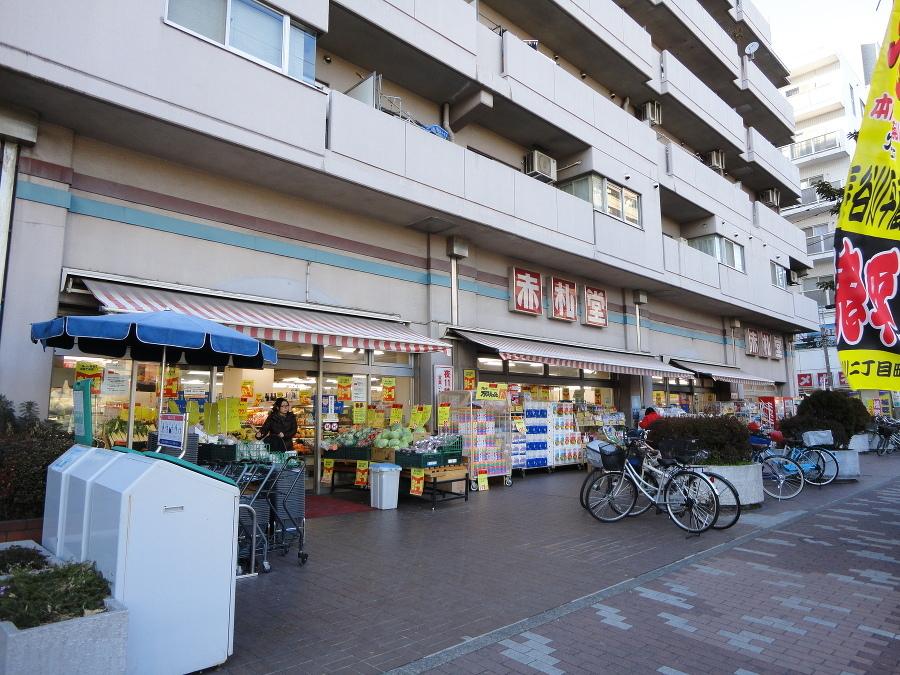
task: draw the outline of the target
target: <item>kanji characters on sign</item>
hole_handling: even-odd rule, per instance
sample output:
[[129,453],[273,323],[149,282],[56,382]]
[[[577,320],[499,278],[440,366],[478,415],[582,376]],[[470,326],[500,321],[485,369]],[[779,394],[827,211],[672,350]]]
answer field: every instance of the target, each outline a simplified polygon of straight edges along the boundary
[[608,312],[606,291],[595,287],[584,285],[584,317],[583,324],[598,327],[606,327],[608,324]]
[[782,359],[784,356],[784,344],[782,336],[773,336],[772,339],[773,351],[772,355],[774,359]]
[[538,316],[543,314],[543,299],[542,276],[539,272],[536,272],[519,267],[511,267],[510,272],[510,310]]
[[747,328],[745,332],[746,353],[750,355],[757,355],[759,352],[759,332],[755,329],[751,328]]
[[760,339],[760,356],[767,358],[770,358],[772,354],[771,334],[767,332],[760,332],[759,341]]
[[568,321],[575,321],[578,319],[577,298],[577,291],[576,282],[563,279],[556,277],[550,277],[550,318]]
[[897,277],[900,272],[900,251],[896,247],[877,253],[864,263],[862,250],[852,245],[850,239],[844,238],[837,258],[836,271],[837,286],[840,290],[836,298],[836,328],[838,338],[849,345],[855,345],[860,342],[867,324],[878,330],[882,344],[888,348],[898,343],[898,329],[890,304],[898,291]]

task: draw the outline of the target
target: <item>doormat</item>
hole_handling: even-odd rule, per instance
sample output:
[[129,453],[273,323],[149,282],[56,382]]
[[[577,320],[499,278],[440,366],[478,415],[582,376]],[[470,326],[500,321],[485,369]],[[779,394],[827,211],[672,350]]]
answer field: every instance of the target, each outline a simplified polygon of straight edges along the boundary
[[325,517],[353,513],[366,512],[375,510],[367,504],[359,501],[359,496],[355,495],[353,499],[346,499],[332,496],[307,494],[306,499],[306,518],[310,518]]

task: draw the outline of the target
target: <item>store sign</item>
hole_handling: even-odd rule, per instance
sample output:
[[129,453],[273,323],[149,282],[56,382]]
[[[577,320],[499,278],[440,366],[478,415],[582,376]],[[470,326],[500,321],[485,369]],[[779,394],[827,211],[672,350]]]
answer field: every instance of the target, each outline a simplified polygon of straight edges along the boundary
[[386,377],[382,377],[382,401],[386,403],[393,403],[396,399],[396,377],[384,376]]
[[827,372],[821,372],[817,374],[818,388],[826,388],[830,386],[830,374]]
[[352,423],[355,425],[362,425],[366,423],[367,411],[367,407],[365,401],[354,401],[352,411]]
[[476,386],[477,377],[476,376],[476,370],[472,369],[465,369],[463,372],[464,376],[463,389],[468,391],[470,390],[474,390]]
[[584,315],[583,324],[598,327],[606,327],[608,324],[608,311],[607,298],[605,290],[590,286],[584,285]]
[[543,314],[543,293],[542,274],[519,267],[512,267],[509,272],[510,296],[509,307],[510,311],[538,316]]
[[797,373],[798,388],[813,388],[813,373]]
[[159,418],[158,435],[158,444],[167,447],[179,449],[183,448],[184,442],[186,436],[187,416],[182,414],[162,413]]
[[550,318],[560,320],[573,322],[578,320],[578,304],[577,287],[576,282],[553,276],[549,278],[550,310]]
[[453,367],[448,365],[434,365],[434,394],[437,395],[443,392],[452,390],[454,383],[454,374]]
[[128,374],[119,373],[111,369],[106,369],[103,374],[101,385],[101,393],[110,396],[124,396],[129,393],[130,377]]
[[759,338],[760,342],[760,356],[766,358],[771,358],[772,354],[772,343],[771,341],[772,337],[770,333],[766,332],[760,332]]
[[506,383],[486,382],[479,382],[476,391],[476,400],[492,400],[497,401],[504,400],[506,396],[508,386]]
[[366,379],[363,377],[353,377],[351,383],[351,397],[353,402],[366,402]]
[[745,331],[745,340],[746,354],[751,355],[758,355],[760,347],[759,344],[759,331],[752,328],[747,328]]
[[772,354],[774,359],[782,359],[784,356],[784,342],[782,336],[772,336],[772,348],[773,346]]

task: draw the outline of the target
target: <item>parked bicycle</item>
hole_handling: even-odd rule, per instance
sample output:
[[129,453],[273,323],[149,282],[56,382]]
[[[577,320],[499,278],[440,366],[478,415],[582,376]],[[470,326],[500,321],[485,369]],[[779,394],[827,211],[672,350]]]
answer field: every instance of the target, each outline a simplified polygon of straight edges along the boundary
[[900,421],[887,416],[878,415],[873,418],[877,433],[879,437],[878,445],[876,447],[876,452],[878,456],[895,453],[900,446]]
[[[630,515],[634,511],[637,516],[654,504],[660,511],[664,508],[673,522],[680,528],[690,533],[699,534],[713,526],[719,514],[719,499],[713,482],[702,473],[684,467],[685,462],[703,457],[701,451],[693,450],[688,457],[665,456],[644,442],[630,442],[626,446],[609,442],[593,441],[587,445],[588,461],[604,470],[597,474],[582,493],[583,501],[591,515],[602,522],[615,522]],[[637,471],[631,459],[640,459],[641,474]],[[638,494],[647,499],[636,509]]]
[[767,495],[780,500],[790,499],[797,496],[802,490],[806,482],[803,469],[798,462],[788,457],[777,454],[769,444],[752,444],[753,449],[751,459],[762,464],[762,470],[763,490]]

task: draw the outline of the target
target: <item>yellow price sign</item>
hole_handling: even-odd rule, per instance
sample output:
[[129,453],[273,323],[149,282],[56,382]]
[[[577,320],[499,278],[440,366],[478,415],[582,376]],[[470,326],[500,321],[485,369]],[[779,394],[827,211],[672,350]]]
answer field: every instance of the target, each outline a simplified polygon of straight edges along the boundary
[[369,405],[367,410],[366,423],[369,427],[376,428],[384,428],[384,415],[378,407],[377,405]]
[[391,407],[390,414],[390,424],[402,424],[404,413],[404,404],[395,404]]
[[396,399],[396,377],[386,376],[382,378],[382,401],[386,403],[393,403]]
[[486,472],[482,472],[478,474],[477,481],[479,491],[485,491],[489,490],[489,485],[488,476]]
[[450,403],[441,403],[438,408],[437,417],[437,424],[439,428],[449,425],[450,421],[451,405]]
[[485,382],[478,382],[476,390],[476,400],[492,400],[499,401],[505,399],[508,387],[507,383]]
[[356,472],[354,485],[357,486],[364,487],[368,485],[369,462],[364,460],[359,460],[356,464]]
[[320,482],[323,484],[330,484],[333,478],[334,459],[323,459],[323,468],[321,477]]
[[352,412],[352,423],[355,425],[362,425],[366,423],[367,415],[367,407],[365,402],[354,402]]
[[411,477],[410,494],[412,495],[421,496],[424,491],[424,475],[425,471],[424,468],[411,468]]
[[465,369],[463,372],[463,376],[464,390],[474,390],[476,387],[476,370],[472,369]]

